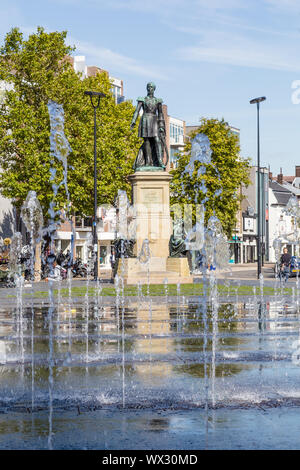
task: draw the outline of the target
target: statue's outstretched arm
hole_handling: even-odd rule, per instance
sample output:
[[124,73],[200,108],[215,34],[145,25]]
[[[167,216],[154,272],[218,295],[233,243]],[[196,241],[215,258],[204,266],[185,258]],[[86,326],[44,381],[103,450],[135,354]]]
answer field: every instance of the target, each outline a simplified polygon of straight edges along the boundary
[[133,129],[135,125],[137,119],[142,106],[142,102],[140,101],[139,100],[135,110],[131,123],[130,128]]

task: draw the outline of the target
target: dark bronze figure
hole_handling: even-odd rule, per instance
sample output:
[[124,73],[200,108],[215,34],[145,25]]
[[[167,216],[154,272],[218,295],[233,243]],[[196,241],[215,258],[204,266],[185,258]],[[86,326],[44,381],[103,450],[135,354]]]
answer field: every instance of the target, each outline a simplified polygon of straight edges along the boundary
[[174,221],[173,228],[173,233],[170,238],[169,243],[169,249],[170,257],[176,257],[174,258],[182,257],[186,257],[187,255],[187,250],[185,242],[186,236],[186,235],[183,229],[183,220],[179,218]]
[[154,92],[156,87],[154,83],[150,82],[147,85],[147,97],[139,97],[137,100],[137,106],[131,122],[131,129],[133,129],[141,109],[143,109],[143,114],[140,121],[138,136],[144,139],[144,141],[138,153],[134,166],[135,170],[157,169],[164,170],[166,166],[163,162],[164,149],[169,156],[165,140],[165,123],[162,110],[162,99],[154,97]]

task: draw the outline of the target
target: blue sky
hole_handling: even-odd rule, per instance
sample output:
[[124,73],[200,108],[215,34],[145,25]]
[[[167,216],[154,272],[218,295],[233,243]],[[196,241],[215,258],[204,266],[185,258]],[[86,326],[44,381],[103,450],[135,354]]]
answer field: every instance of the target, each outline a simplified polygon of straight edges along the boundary
[[262,164],[269,166],[275,175],[282,166],[284,174],[294,174],[294,166],[300,163],[300,104],[292,103],[293,83],[298,80],[300,89],[300,0],[42,0],[0,0],[1,11],[0,24],[0,42],[3,43],[5,35],[12,27],[17,26],[27,34],[42,25],[48,31],[68,30],[68,42],[77,47],[76,54],[86,56],[87,65],[96,65],[109,71],[111,75],[123,79],[126,98],[133,99],[145,93],[145,85],[150,80],[157,84],[156,95],[163,98],[171,115],[186,120],[187,124],[197,124],[202,116],[224,118],[233,126],[241,129],[241,140],[242,154],[256,160],[256,107],[248,103],[250,99],[259,96],[266,96],[268,100],[261,105],[261,156]]

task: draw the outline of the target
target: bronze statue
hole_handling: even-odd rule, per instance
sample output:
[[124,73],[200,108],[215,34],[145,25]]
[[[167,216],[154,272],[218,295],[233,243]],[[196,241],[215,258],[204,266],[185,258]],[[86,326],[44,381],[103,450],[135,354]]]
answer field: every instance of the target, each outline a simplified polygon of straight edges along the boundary
[[186,245],[185,241],[186,237],[186,234],[183,228],[183,220],[180,218],[176,218],[173,224],[173,233],[170,238],[169,243],[169,251],[170,257],[186,257],[188,251]]
[[163,162],[164,149],[165,149],[168,157],[168,151],[165,140],[165,122],[162,110],[162,99],[154,97],[154,92],[156,88],[154,83],[150,82],[147,85],[147,97],[139,97],[137,100],[137,106],[132,119],[130,128],[133,129],[141,109],[143,109],[143,114],[140,121],[138,135],[145,140],[144,141],[138,153],[134,166],[134,170],[153,170],[154,168],[158,170],[164,170],[166,166]]

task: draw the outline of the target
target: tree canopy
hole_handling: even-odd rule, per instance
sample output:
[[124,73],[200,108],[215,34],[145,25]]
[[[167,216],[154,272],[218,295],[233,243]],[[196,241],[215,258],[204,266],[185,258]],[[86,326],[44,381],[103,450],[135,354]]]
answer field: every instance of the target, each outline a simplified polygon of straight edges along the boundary
[[[130,123],[135,108],[130,102],[116,103],[111,91],[111,85],[107,72],[102,72],[86,79],[75,72],[69,58],[74,49],[66,44],[67,31],[46,33],[43,28],[38,27],[36,32],[25,39],[18,28],[13,28],[6,36],[4,44],[0,50],[0,79],[8,85],[0,111],[0,190],[3,196],[13,199],[15,206],[20,207],[25,199],[29,190],[35,190],[46,216],[53,193],[50,178],[50,123],[47,105],[48,101],[52,100],[63,106],[65,117],[65,133],[72,150],[68,157],[68,187],[73,210],[90,216],[93,212],[94,111],[89,98],[83,91],[91,90],[105,93],[106,97],[101,99],[100,107],[97,111],[98,204],[113,202],[119,188],[130,193],[130,187],[126,178],[132,171],[132,166],[140,144],[137,134],[130,131]],[[66,200],[66,191],[61,185],[56,200],[58,206],[64,207]],[[58,183],[62,178],[62,165],[56,162],[57,171],[56,176]]]
[[[236,217],[241,198],[240,189],[242,184],[246,185],[250,184],[249,175],[250,159],[245,159],[240,156],[239,137],[233,133],[229,125],[223,120],[202,118],[199,128],[191,132],[189,141],[185,145],[184,152],[178,155],[177,166],[172,172],[173,178],[171,184],[171,204],[200,204],[204,202],[205,210],[205,223],[214,214],[218,217],[226,234],[230,237],[236,224]],[[205,134],[209,139],[212,152],[211,163],[204,165],[206,171],[198,176],[200,162],[196,162],[192,175],[184,171],[191,159],[191,142],[198,133]],[[206,195],[203,191],[203,181],[207,190]],[[195,208],[192,215],[195,219]]]

